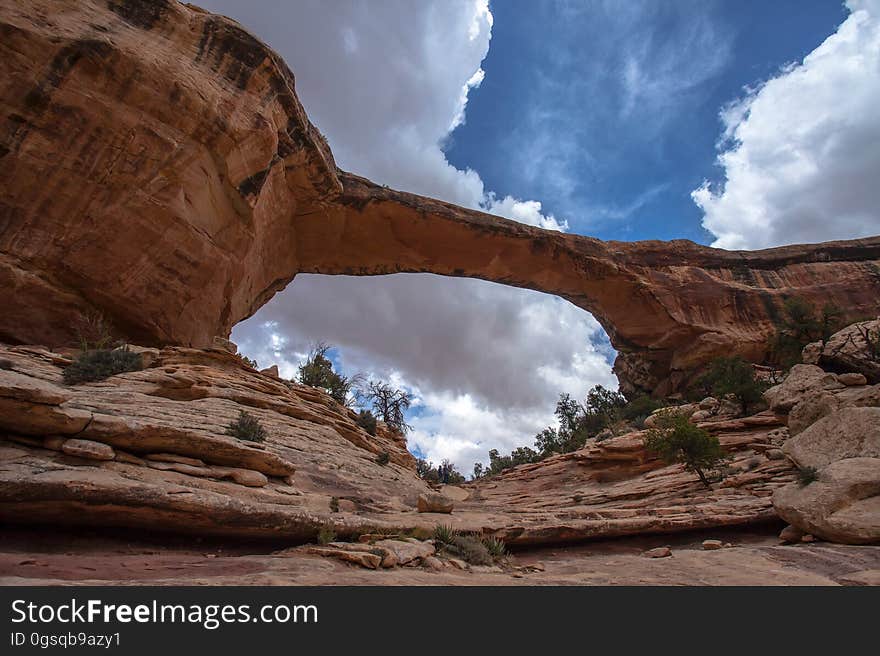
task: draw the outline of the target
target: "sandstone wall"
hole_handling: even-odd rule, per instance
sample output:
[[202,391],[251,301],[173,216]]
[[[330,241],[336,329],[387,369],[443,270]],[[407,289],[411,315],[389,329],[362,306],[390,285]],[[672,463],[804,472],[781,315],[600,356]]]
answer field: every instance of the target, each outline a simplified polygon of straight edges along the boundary
[[736,352],[760,360],[785,296],[798,295],[817,303],[836,302],[853,320],[880,313],[880,238],[748,252],[719,251],[685,241],[621,243],[552,232],[383,187],[337,169],[325,140],[309,121],[294,91],[294,75],[273,51],[232,21],[171,0],[28,0],[0,5],[0,256],[0,341],[58,346],[73,341],[76,316],[99,310],[132,342],[157,345],[209,346],[216,335],[225,335],[302,272],[371,275],[405,271],[480,278],[558,295],[595,314],[620,354],[615,366],[623,391],[647,390],[664,395],[681,384],[690,370],[714,356]]

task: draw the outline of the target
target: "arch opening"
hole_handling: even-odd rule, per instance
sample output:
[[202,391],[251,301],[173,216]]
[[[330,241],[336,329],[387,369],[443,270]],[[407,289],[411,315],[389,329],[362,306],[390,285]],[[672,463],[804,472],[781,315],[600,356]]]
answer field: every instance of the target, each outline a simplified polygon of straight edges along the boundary
[[506,453],[520,446],[534,447],[536,433],[556,423],[553,413],[558,396],[564,392],[581,401],[590,387],[597,384],[614,389],[618,386],[610,367],[615,355],[604,329],[590,314],[558,297],[480,280],[420,274],[404,274],[370,277],[302,275],[250,318],[235,327],[231,336],[242,352],[263,367],[277,364],[282,377],[292,377],[312,344],[320,339],[336,347],[331,354],[335,369],[348,376],[361,373],[376,379],[387,380],[413,394],[415,400],[407,419],[414,429],[407,439],[412,453],[438,463],[446,458],[468,472],[475,461],[485,462],[490,448]]

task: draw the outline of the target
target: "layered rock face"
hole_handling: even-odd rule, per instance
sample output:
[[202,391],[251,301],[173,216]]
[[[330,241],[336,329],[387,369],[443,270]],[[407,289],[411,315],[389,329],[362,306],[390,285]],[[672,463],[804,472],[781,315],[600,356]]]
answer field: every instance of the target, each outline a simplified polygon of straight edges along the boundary
[[121,333],[136,343],[205,347],[255,311],[300,272],[358,275],[416,272],[479,278],[559,295],[598,317],[620,354],[615,368],[625,392],[644,390],[663,395],[680,386],[687,372],[719,354],[739,353],[760,360],[784,298],[795,294],[817,304],[833,301],[855,319],[880,313],[880,238],[747,252],[724,252],[684,241],[619,243],[547,231],[426,198],[391,190],[337,169],[325,140],[311,125],[295,93],[293,74],[274,52],[229,19],[168,0],[35,0],[4,3],[0,10],[0,109],[4,119],[0,156],[0,302],[0,341],[58,346],[73,340],[76,315],[100,310]]
[[[380,529],[432,532],[437,524],[499,536],[515,546],[750,524],[774,518],[771,493],[795,479],[792,465],[774,455],[786,437],[784,418],[768,412],[741,420],[712,414],[703,425],[715,433],[731,456],[728,478],[709,489],[679,465],[668,466],[645,452],[641,431],[611,438],[577,452],[555,457],[459,488],[432,489],[415,475],[415,463],[403,439],[381,429],[372,437],[356,425],[355,416],[324,393],[256,371],[227,351],[171,347],[141,350],[145,369],[70,387],[61,378],[70,357],[41,348],[0,346],[0,520],[7,522],[128,528],[229,538],[270,538],[292,543],[314,540],[319,530],[329,526],[339,537],[350,537]],[[258,418],[269,434],[263,444],[240,441],[224,433],[241,409]],[[381,453],[390,454],[387,466],[376,462]]]
[[[357,426],[354,413],[340,406],[323,392],[257,372],[226,351],[172,348],[143,350],[146,369],[75,387],[63,385],[60,368],[70,362],[65,355],[27,347],[0,348],[0,516],[4,521],[146,528],[158,531],[229,537],[276,538],[298,541],[313,539],[320,527],[338,520],[340,536],[366,521],[355,515],[407,510],[428,487],[415,476],[415,460],[407,451],[404,439],[380,428],[373,437]],[[226,436],[226,426],[244,409],[262,422],[270,437],[263,445]],[[387,452],[390,463],[379,465],[376,457]],[[333,496],[337,499],[339,514],[329,512]]]

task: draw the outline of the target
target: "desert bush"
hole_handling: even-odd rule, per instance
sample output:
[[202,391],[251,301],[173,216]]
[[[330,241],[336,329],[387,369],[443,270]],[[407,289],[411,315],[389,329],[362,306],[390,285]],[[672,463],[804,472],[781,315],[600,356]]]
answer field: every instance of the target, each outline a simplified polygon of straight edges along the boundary
[[817,341],[826,342],[842,325],[842,312],[835,306],[827,303],[820,312],[809,302],[799,297],[793,297],[785,300],[783,307],[783,316],[778,323],[777,330],[769,345],[770,359],[772,363],[786,369],[800,362],[802,350],[807,344]]
[[331,527],[327,525],[323,525],[320,529],[317,534],[317,542],[322,545],[326,545],[330,543],[335,541],[337,536]]
[[433,463],[419,458],[416,465],[416,472],[419,477],[428,482],[433,483],[440,483],[457,485],[465,482],[465,476],[458,472],[455,465],[445,458],[436,468]]
[[431,483],[439,483],[439,475],[436,467],[434,467],[433,463],[421,458],[418,458],[416,464],[416,474],[421,479]]
[[359,382],[360,376],[349,378],[334,372],[331,360],[326,356],[333,347],[320,341],[312,349],[308,355],[306,360],[298,369],[298,379],[302,384],[322,389],[328,392],[333,399],[342,405],[349,406],[354,404],[354,399],[351,394]]
[[365,430],[370,436],[375,436],[377,427],[377,419],[370,410],[361,410],[358,415],[356,421],[357,425]]
[[483,538],[483,544],[492,558],[497,559],[504,558],[507,554],[506,544],[501,539],[493,537]]
[[484,465],[480,462],[476,462],[473,467],[472,476],[472,480],[476,480],[484,476]]
[[715,358],[710,364],[708,369],[698,381],[705,391],[718,398],[732,395],[739,403],[744,414],[750,407],[762,400],[762,395],[766,388],[766,384],[757,378],[754,367],[740,356]]
[[402,434],[406,434],[412,427],[405,422],[405,413],[412,403],[412,397],[407,392],[380,381],[369,381],[366,386],[359,394],[363,401],[372,405],[372,409],[376,416],[384,422],[390,428]]
[[596,385],[588,391],[586,399],[585,408],[587,414],[597,415],[604,418],[606,425],[614,421],[617,417],[620,410],[626,406],[626,398],[618,392],[612,391],[605,388],[601,385]]
[[797,475],[799,485],[804,487],[818,480],[818,472],[817,468],[810,466],[803,467],[799,467]]
[[239,359],[241,360],[244,365],[253,369],[258,369],[258,364],[256,360],[248,358],[242,354],[238,354]]
[[646,450],[656,453],[664,462],[671,464],[676,462],[684,464],[686,470],[695,472],[702,483],[709,488],[710,484],[705,472],[713,469],[723,462],[724,456],[718,439],[693,424],[685,417],[679,415],[667,414],[658,418],[659,426],[648,431],[645,441]]
[[81,383],[102,380],[120,373],[143,370],[143,364],[141,355],[130,351],[126,348],[113,349],[89,350],[80,353],[74,361],[63,370],[64,382],[71,385]]
[[620,409],[620,415],[621,419],[632,423],[639,427],[643,425],[645,419],[649,416],[656,410],[669,404],[646,395],[642,395],[635,398]]
[[236,438],[244,441],[257,442],[263,442],[268,437],[268,433],[257,418],[247,412],[242,410],[236,420],[232,421],[227,427],[225,433]]
[[111,325],[100,311],[84,313],[74,319],[73,326],[81,351],[111,350],[114,346],[118,346],[118,341],[114,336]]
[[339,513],[339,498],[335,496],[332,496],[329,503],[329,508],[331,513]]
[[433,535],[433,539],[442,545],[448,545],[452,544],[459,534],[456,530],[449,526],[443,525],[438,525],[434,530]]
[[470,535],[456,535],[451,542],[444,545],[444,549],[450,553],[473,565],[491,565],[493,562],[493,558],[485,544],[475,537]]
[[388,452],[382,452],[376,457],[375,462],[380,465],[385,465],[389,464],[390,460],[390,456]]

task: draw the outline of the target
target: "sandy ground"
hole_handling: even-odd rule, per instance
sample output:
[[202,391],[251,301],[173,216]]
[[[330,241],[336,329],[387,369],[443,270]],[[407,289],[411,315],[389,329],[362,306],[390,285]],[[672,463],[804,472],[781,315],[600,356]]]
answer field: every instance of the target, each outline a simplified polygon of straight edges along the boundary
[[[7,528],[0,539],[0,585],[94,585],[111,584],[140,585],[636,585],[880,585],[880,546],[851,546],[823,543],[780,545],[774,534],[778,527],[770,526],[754,531],[700,533],[620,539],[564,547],[536,549],[513,554],[502,571],[462,571],[449,567],[439,571],[410,567],[371,571],[332,560],[262,544],[255,545],[163,538],[161,542],[140,536],[107,535],[96,532],[50,533],[45,529]],[[701,540],[712,537],[730,542],[735,546],[715,551],[702,550]],[[672,557],[653,559],[643,556],[643,551],[658,546],[671,546]]]

